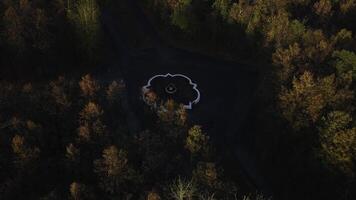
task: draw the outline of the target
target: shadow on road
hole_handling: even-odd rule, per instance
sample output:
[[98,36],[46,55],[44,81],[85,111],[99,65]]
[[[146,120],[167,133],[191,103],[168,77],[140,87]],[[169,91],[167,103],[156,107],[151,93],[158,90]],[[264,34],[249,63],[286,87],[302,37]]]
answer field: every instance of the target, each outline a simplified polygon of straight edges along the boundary
[[127,10],[133,18],[129,23],[136,23],[136,27],[139,27],[151,41],[151,47],[143,49],[136,49],[129,44],[128,39],[130,30],[125,30],[126,26],[120,23],[120,15],[110,9],[105,10],[102,14],[102,23],[111,40],[113,49],[117,56],[113,60],[112,68],[109,74],[109,77],[122,76],[127,84],[127,111],[132,115],[129,120],[132,125],[132,132],[140,131],[142,122],[143,104],[141,93],[142,88],[152,76],[159,74],[183,74],[191,78],[198,86],[201,96],[200,102],[189,111],[189,115],[193,123],[202,125],[205,129],[212,137],[217,147],[225,151],[229,151],[234,155],[235,161],[230,165],[242,168],[245,177],[255,189],[269,192],[256,165],[256,160],[249,146],[247,146],[248,133],[242,131],[245,123],[246,117],[254,101],[255,91],[258,84],[259,74],[251,69],[256,69],[245,64],[226,61],[172,47],[164,43],[149,22],[134,0],[127,0],[125,5]]

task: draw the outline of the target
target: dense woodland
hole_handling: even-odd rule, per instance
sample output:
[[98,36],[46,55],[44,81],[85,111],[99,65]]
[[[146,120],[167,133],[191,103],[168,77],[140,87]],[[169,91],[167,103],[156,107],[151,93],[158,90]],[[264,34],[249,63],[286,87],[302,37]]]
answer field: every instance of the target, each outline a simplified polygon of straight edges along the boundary
[[[260,76],[254,102],[244,128],[251,136],[251,145],[258,159],[258,167],[266,180],[261,188],[255,188],[244,176],[237,175],[226,160],[225,152],[216,149],[213,142],[202,126],[190,123],[188,112],[171,100],[156,108],[145,107],[145,131],[132,133],[130,118],[127,109],[127,98],[125,82],[121,79],[105,81],[95,74],[104,67],[108,58],[110,42],[102,26],[100,16],[108,6],[114,8],[122,1],[106,0],[2,0],[0,6],[0,199],[145,199],[154,200],[165,199],[188,200],[239,199],[247,200],[278,199],[331,199],[350,200],[356,198],[356,124],[355,117],[356,38],[356,0],[136,0],[162,38],[172,45],[224,59],[248,62]],[[128,24],[135,23],[128,18],[123,20]]]

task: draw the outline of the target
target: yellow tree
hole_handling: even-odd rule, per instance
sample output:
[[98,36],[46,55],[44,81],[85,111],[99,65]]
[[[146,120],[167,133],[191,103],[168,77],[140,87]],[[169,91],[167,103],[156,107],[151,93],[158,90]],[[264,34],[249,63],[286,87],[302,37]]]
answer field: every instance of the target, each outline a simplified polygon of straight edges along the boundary
[[100,184],[102,189],[110,194],[117,194],[120,190],[120,186],[128,176],[129,170],[128,164],[127,153],[123,150],[119,149],[114,146],[109,146],[103,150],[101,159],[95,160],[94,165],[95,163],[95,171],[98,175],[100,179]]
[[208,147],[208,143],[209,137],[202,131],[201,126],[196,125],[189,129],[187,138],[186,139],[185,148],[189,150],[192,154],[195,154],[204,152]]
[[334,75],[327,76],[322,78],[315,78],[311,72],[306,71],[298,78],[294,78],[291,89],[284,88],[279,96],[279,104],[283,117],[297,130],[309,127],[317,122],[323,115],[323,111],[327,108],[347,106],[353,98],[353,92],[347,89],[347,86],[339,86]]
[[90,98],[96,97],[95,96],[100,88],[100,86],[96,80],[92,78],[93,77],[89,74],[88,74],[84,76],[83,76],[80,82],[79,83],[80,88],[83,96]]
[[16,156],[15,163],[19,168],[23,168],[27,165],[32,163],[34,161],[39,157],[40,149],[36,147],[30,147],[27,143],[26,145],[25,139],[24,137],[19,135],[15,135],[12,140],[12,149]]
[[354,170],[356,155],[354,154],[356,149],[356,127],[352,125],[353,120],[351,115],[347,113],[340,111],[333,111],[328,114],[323,120],[323,124],[320,128],[321,148],[320,153],[323,160],[329,167],[331,169],[335,171],[340,172],[351,178],[355,177]]
[[84,140],[85,141],[95,141],[98,139],[103,139],[102,137],[104,136],[105,132],[105,126],[102,121],[103,111],[98,104],[97,104],[93,102],[88,102],[81,112],[79,113],[80,119],[80,127],[78,128],[78,132],[79,138]]
[[69,189],[70,195],[70,199],[73,200],[88,200],[95,199],[93,193],[92,195],[92,191],[84,184],[77,182],[72,182],[70,185]]
[[315,3],[313,7],[314,7],[314,12],[322,18],[325,19],[331,17],[332,13],[332,6],[333,8],[332,1],[330,0],[320,0],[316,2]]

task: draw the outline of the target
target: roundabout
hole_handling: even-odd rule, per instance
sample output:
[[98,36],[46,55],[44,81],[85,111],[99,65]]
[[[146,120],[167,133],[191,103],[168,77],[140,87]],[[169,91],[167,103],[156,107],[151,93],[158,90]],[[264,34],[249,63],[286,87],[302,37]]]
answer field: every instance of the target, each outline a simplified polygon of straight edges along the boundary
[[[145,86],[142,87],[142,93],[144,102],[149,105],[158,106],[155,104],[165,102],[168,100],[174,100],[175,102],[184,106],[184,108],[189,110],[193,108],[193,105],[199,104],[200,98],[200,92],[198,89],[198,85],[191,80],[188,76],[181,74],[172,74],[168,73],[164,75],[162,74],[156,75],[150,78]],[[154,95],[154,101],[151,100]]]

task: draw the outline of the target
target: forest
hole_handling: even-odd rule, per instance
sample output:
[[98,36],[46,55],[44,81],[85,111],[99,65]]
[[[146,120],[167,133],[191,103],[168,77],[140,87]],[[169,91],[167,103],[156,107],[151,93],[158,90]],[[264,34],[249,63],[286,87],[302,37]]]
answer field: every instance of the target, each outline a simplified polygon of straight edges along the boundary
[[[356,88],[356,0],[106,0],[1,0],[0,5],[0,200],[36,199],[45,200],[143,199],[150,200],[317,200],[321,199],[348,200],[356,199],[356,101],[354,95]],[[169,100],[153,107],[142,102],[140,113],[141,129],[137,131],[130,101],[131,92],[125,68],[130,68],[130,59],[139,59],[138,53],[160,48],[164,45],[234,63],[247,63],[251,71],[258,73],[257,87],[242,129],[248,136],[249,155],[256,160],[255,168],[264,184],[257,184],[233,153],[228,145],[219,145],[207,127],[194,123],[190,112],[177,102]],[[159,101],[153,93],[150,101]],[[147,70],[148,64],[141,69]]]

